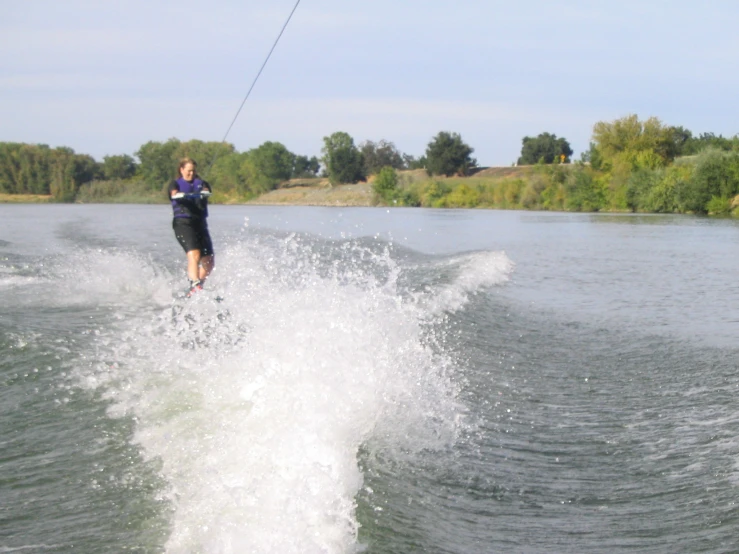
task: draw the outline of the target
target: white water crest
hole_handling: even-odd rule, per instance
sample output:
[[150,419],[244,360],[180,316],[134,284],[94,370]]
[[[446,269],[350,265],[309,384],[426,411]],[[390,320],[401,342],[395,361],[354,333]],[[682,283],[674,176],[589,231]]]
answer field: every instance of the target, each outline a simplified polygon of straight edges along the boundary
[[449,283],[435,291],[426,301],[428,309],[436,313],[446,311],[456,311],[467,303],[471,294],[483,289],[500,284],[508,280],[508,275],[514,270],[514,263],[502,252],[493,252],[479,251],[455,256],[440,264],[453,272],[453,277]]
[[[79,367],[79,381],[109,399],[111,417],[132,417],[136,423],[135,439],[148,459],[158,459],[170,490],[163,500],[173,512],[167,552],[246,553],[335,553],[359,551],[355,498],[364,481],[357,461],[360,448],[371,438],[382,437],[382,442],[403,452],[449,447],[454,441],[464,413],[455,381],[457,362],[439,346],[441,311],[461,308],[467,294],[505,280],[512,265],[503,254],[476,254],[456,260],[454,279],[420,293],[404,292],[397,283],[403,270],[388,248],[374,249],[355,241],[320,242],[297,235],[273,237],[251,235],[220,249],[217,269],[203,292],[191,299],[170,301],[162,291],[175,289],[180,280],[150,260],[134,260],[142,267],[135,287],[116,277],[133,263],[128,255],[92,252],[81,258],[92,269],[84,285],[101,303],[105,294],[118,315],[112,329],[101,331],[91,365]],[[120,290],[127,290],[128,305],[121,299]]]

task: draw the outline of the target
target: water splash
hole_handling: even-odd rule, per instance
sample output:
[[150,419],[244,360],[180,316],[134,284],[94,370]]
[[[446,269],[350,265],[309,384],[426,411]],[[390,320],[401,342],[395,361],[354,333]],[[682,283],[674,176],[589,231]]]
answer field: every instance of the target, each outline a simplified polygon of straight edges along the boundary
[[[162,308],[162,289],[173,284],[172,276],[152,262],[143,265],[143,290],[129,298],[139,309],[127,308],[111,330],[103,333],[97,343],[97,362],[79,372],[81,384],[99,390],[111,401],[110,415],[134,417],[137,425],[135,439],[147,457],[161,460],[161,472],[171,487],[167,498],[175,510],[167,552],[349,552],[358,550],[355,498],[362,485],[357,452],[369,438],[381,436],[384,443],[408,451],[446,447],[454,442],[463,408],[457,399],[456,363],[439,345],[439,328],[431,324],[445,310],[459,309],[470,292],[503,281],[511,267],[505,256],[479,254],[431,263],[426,269],[443,273],[453,266],[453,277],[415,292],[400,286],[403,269],[386,244],[357,241],[324,242],[298,235],[262,236],[256,234],[220,250],[217,269],[202,295]],[[101,254],[85,260],[99,271],[85,284],[99,295],[126,287],[109,268],[131,261]]]

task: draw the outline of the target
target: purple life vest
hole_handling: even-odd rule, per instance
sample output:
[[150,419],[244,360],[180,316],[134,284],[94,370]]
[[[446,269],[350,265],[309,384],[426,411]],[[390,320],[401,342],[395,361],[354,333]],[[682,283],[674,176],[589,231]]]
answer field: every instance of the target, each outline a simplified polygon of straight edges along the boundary
[[[178,200],[172,199],[171,202],[175,218],[207,218],[208,214],[207,198],[196,198],[194,199],[182,199]],[[204,183],[201,179],[197,178],[190,182],[181,177],[176,181],[180,192],[187,194],[201,193]]]

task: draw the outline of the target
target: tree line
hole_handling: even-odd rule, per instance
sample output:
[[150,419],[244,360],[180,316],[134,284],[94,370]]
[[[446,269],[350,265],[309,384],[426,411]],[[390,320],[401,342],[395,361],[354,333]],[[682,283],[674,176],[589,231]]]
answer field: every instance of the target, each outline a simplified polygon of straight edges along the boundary
[[209,180],[247,199],[272,189],[282,181],[300,177],[315,177],[320,167],[318,158],[292,154],[279,142],[266,142],[258,147],[242,153],[237,152],[232,144],[194,140],[183,142],[174,137],[164,142],[149,141],[134,153],[135,158],[126,154],[105,156],[100,163],[88,155],[75,153],[70,147],[52,148],[43,144],[0,143],[0,192],[12,194],[29,194],[50,195],[58,202],[74,201],[81,195],[86,198],[98,196],[105,197],[128,188],[134,194],[158,194],[174,178],[178,161],[184,157],[190,157],[200,162],[199,171],[207,171]]
[[[528,171],[506,178],[483,178],[484,171],[466,178],[432,178],[444,172],[428,171],[430,178],[412,180],[389,169],[381,171],[372,185],[379,204],[437,207],[480,207],[545,210],[715,214],[739,214],[739,206],[733,202],[739,193],[739,136],[727,138],[709,132],[696,136],[685,128],[665,125],[655,116],[642,121],[634,114],[613,121],[596,123],[588,150],[574,164],[570,159],[573,153],[567,140],[545,132],[535,137],[524,137],[518,165],[530,166]],[[460,165],[460,172],[472,173],[468,166]],[[427,150],[427,157],[432,149],[433,141]]]
[[[212,183],[217,193],[215,200],[248,200],[293,179],[327,178],[331,184],[356,183],[372,177],[376,201],[388,205],[486,207],[587,211],[639,211],[673,213],[730,213],[734,196],[739,193],[739,137],[727,138],[708,133],[695,136],[684,128],[664,125],[657,117],[643,120],[631,115],[614,121],[595,123],[589,149],[575,163],[571,159],[573,152],[568,141],[549,132],[523,138],[517,165],[533,166],[532,171],[512,178],[483,179],[471,148],[458,133],[443,131],[434,136],[419,159],[402,152],[387,140],[365,141],[357,145],[349,134],[341,131],[324,137],[321,158],[294,154],[279,142],[269,142],[240,153],[230,143],[170,140],[146,142],[132,155],[105,156],[101,162],[66,147],[52,148],[46,145],[0,142],[0,193],[51,195],[55,201],[103,201],[112,197],[157,198],[174,175],[178,160],[186,156],[198,160],[202,176]],[[426,178],[410,178],[401,170],[422,169]]]
[[59,202],[75,201],[80,195],[85,199],[104,198],[126,188],[139,195],[160,192],[174,177],[179,159],[189,157],[198,161],[200,173],[221,193],[234,195],[246,200],[269,191],[292,179],[326,177],[333,184],[360,182],[387,166],[397,169],[411,169],[429,167],[446,174],[463,173],[476,163],[467,156],[473,149],[463,144],[459,135],[443,132],[438,135],[439,148],[445,151],[417,159],[401,152],[389,141],[365,141],[356,147],[353,137],[344,132],[337,132],[325,138],[321,159],[291,153],[282,143],[269,141],[245,152],[238,152],[232,144],[223,142],[183,141],[173,138],[164,142],[150,141],[143,145],[131,156],[126,154],[105,156],[100,163],[88,154],[79,154],[67,147],[51,148],[47,145],[0,142],[0,192],[8,194],[26,194],[49,195]]

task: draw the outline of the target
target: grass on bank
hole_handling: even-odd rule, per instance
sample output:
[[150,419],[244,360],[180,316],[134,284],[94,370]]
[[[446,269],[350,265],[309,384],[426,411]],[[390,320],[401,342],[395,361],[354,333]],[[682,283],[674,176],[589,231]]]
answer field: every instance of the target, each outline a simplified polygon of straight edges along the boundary
[[51,195],[16,194],[12,194],[0,193],[0,203],[48,203],[53,201]]

